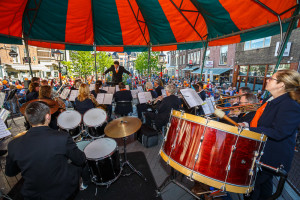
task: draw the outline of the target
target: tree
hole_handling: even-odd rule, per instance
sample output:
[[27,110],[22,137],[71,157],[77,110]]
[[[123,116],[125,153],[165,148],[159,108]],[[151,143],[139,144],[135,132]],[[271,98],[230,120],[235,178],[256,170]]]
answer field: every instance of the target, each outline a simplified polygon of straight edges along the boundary
[[93,59],[94,59],[90,51],[71,51],[70,56],[72,61],[71,61],[74,68],[74,72],[80,73],[79,74],[79,76],[85,76],[86,79],[86,76],[92,74],[92,73],[94,70]]
[[74,69],[73,65],[71,61],[62,61],[61,64],[67,67],[67,72],[68,76],[72,76],[74,71]]
[[100,51],[102,52],[97,52],[96,60],[97,62],[97,72],[102,74],[105,70],[105,67],[108,68],[112,65],[113,65],[113,61],[114,62],[112,58],[107,52],[104,52]]
[[[135,62],[135,68],[141,72],[143,74],[145,71],[147,74],[148,70],[148,52],[143,52],[139,54],[138,54],[137,58]],[[150,61],[149,65],[150,69],[150,73],[151,75],[151,71],[157,71],[159,70],[158,65],[158,58],[159,52],[151,52],[150,57]]]

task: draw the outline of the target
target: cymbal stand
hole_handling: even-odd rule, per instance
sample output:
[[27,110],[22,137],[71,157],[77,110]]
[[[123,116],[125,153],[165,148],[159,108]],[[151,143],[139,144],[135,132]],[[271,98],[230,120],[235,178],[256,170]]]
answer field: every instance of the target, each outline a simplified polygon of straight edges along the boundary
[[127,156],[126,147],[126,143],[127,137],[123,137],[124,147],[124,160],[122,164],[122,172],[124,169],[125,165],[126,165],[130,168],[132,172],[131,173],[123,174],[121,175],[124,176],[128,176],[132,174],[132,173],[136,173],[147,182],[147,179],[146,178],[141,172],[134,168],[134,166],[128,161]]

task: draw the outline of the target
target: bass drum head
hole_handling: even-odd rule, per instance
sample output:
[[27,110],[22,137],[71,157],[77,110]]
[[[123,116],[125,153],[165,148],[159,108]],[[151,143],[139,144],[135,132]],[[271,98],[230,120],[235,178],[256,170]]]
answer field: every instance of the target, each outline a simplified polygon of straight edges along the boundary
[[84,114],[83,119],[84,124],[89,127],[96,127],[102,125],[106,120],[107,116],[106,112],[102,109],[98,108],[94,108],[89,110]]
[[96,160],[102,159],[109,156],[116,150],[117,146],[117,145],[116,141],[110,138],[101,138],[96,140],[95,140],[89,144],[85,147],[84,152],[87,158],[87,159]]
[[67,110],[69,111],[65,111],[60,114],[57,119],[57,123],[60,128],[63,129],[67,130],[72,129],[78,126],[81,122],[82,118],[81,114],[77,111],[73,110]]
[[86,141],[82,141],[76,142],[77,147],[82,151],[83,151],[86,146],[90,143],[92,142],[88,140],[84,140]]

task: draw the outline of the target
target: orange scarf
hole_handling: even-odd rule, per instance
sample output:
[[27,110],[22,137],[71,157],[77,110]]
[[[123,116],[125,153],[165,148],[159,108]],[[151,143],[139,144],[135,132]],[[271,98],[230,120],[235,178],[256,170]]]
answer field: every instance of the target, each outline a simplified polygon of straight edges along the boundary
[[122,89],[119,91],[124,91],[128,89]]
[[258,123],[258,121],[263,113],[268,102],[265,103],[257,110],[255,115],[250,124],[250,127],[252,127],[256,128]]

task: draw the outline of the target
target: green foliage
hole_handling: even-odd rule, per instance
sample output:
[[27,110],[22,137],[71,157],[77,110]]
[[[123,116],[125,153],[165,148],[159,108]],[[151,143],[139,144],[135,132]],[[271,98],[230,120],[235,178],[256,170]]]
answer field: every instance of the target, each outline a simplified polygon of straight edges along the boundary
[[101,51],[102,52],[97,52],[96,58],[97,62],[97,71],[99,75],[99,73],[102,74],[105,70],[105,66],[107,69],[112,65],[113,65],[114,60],[112,58],[107,52],[103,52]]
[[68,76],[73,76],[74,67],[73,66],[71,61],[62,61],[61,64],[67,67]]
[[[139,54],[138,54],[137,58],[135,62],[135,69],[139,70],[139,72],[143,74],[148,72],[148,52],[143,52]],[[151,52],[150,57],[150,65],[149,63],[150,69],[150,74],[151,72],[152,71],[157,71],[159,70],[158,65],[158,58],[159,52]]]
[[76,72],[80,75],[78,76],[84,76],[91,75],[94,70],[93,59],[94,59],[93,56],[90,51],[71,51],[70,54],[71,61],[74,68],[74,72]]

